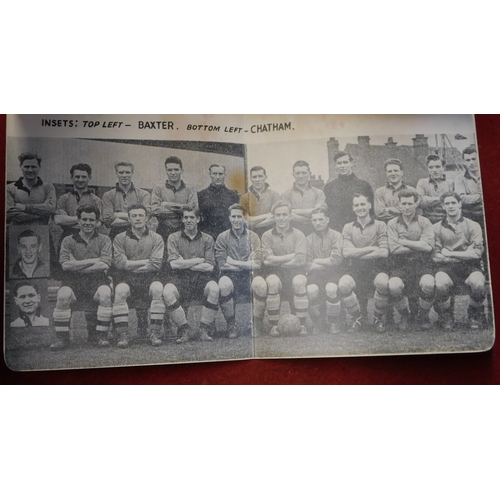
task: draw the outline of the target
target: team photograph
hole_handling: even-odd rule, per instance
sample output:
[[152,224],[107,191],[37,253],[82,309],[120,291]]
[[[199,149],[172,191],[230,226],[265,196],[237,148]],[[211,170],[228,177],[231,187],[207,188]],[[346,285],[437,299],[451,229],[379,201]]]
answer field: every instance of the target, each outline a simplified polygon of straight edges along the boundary
[[327,137],[312,140],[249,144],[195,141],[119,140],[37,137],[7,137],[5,358],[9,368],[21,371],[265,358],[349,356],[486,350],[494,343],[492,309],[480,169],[474,134],[403,134],[390,136]]

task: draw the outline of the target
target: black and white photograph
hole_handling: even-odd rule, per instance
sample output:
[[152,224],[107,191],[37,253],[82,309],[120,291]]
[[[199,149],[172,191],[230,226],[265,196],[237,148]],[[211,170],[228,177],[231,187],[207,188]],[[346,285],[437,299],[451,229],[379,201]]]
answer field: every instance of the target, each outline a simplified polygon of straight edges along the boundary
[[[7,366],[18,371],[180,363],[249,359],[469,352],[488,350],[494,343],[491,291],[480,171],[473,116],[328,116],[120,115],[70,116],[8,115],[6,211],[8,234],[8,263],[4,349]],[[44,326],[35,343],[12,342],[20,328]]]
[[[239,201],[246,188],[244,145],[197,141],[94,140],[69,137],[9,137],[7,147],[7,223],[9,227],[9,260],[17,275],[10,273],[6,288],[12,290],[19,278],[43,277],[44,292],[20,289],[33,310],[42,296],[48,306],[43,317],[33,315],[33,325],[50,326],[39,340],[37,353],[9,340],[21,322],[16,307],[22,300],[14,297],[10,315],[6,319],[6,360],[11,369],[22,370],[134,365],[249,358],[253,356],[251,320],[250,267],[251,245]],[[50,265],[50,273],[39,274]]]
[[13,279],[50,278],[49,232],[48,226],[32,226],[10,226],[9,236],[8,261],[9,278]]
[[[322,357],[326,355],[372,355],[392,353],[456,352],[488,349],[493,343],[493,321],[479,161],[473,128],[468,135],[457,134],[418,133],[410,135],[332,137],[300,141],[253,144],[248,147],[248,162],[251,182],[250,193],[259,193],[260,199],[254,196],[250,215],[268,223],[268,231],[261,233],[262,261],[261,273],[253,278],[255,351],[257,357]],[[268,202],[275,191],[282,199],[278,202]],[[255,186],[262,176],[266,184]]]

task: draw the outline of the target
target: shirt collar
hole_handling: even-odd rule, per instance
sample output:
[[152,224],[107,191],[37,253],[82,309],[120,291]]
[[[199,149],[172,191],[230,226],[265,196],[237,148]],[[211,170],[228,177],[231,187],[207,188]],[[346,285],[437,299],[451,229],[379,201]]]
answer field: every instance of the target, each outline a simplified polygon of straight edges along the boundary
[[470,172],[468,168],[465,168],[464,178],[466,178],[472,180],[477,183],[477,178],[473,176]]
[[[26,327],[27,326],[32,326],[32,323],[28,315],[22,312],[20,312],[20,319],[24,321]],[[41,308],[39,307],[36,312],[35,315],[35,319],[41,315]]]
[[272,233],[275,235],[281,236],[283,234],[291,233],[293,232],[293,228],[291,224],[290,224],[288,229],[282,233],[278,232],[276,228],[276,226],[272,229]]
[[[139,237],[136,236],[132,230],[132,228],[129,228],[126,232],[126,233],[128,237],[136,240],[139,241]],[[146,225],[145,230],[142,236],[147,236],[149,233],[149,229]]]
[[346,175],[338,175],[338,179],[342,181],[350,181],[357,178],[353,172],[350,173],[352,174]]
[[235,238],[239,238],[247,234],[247,230],[246,226],[243,226],[243,230],[242,231],[241,236],[239,236],[234,232],[232,227],[230,228],[230,232]]
[[[116,183],[116,190],[124,195],[126,195],[127,194],[120,185],[119,183]],[[135,191],[135,187],[133,183],[134,182],[131,182],[129,192],[131,191]]]
[[399,188],[394,188],[392,184],[389,181],[386,186],[389,189],[395,192],[401,190],[406,189],[407,187],[407,186],[403,181],[401,184]]
[[[405,224],[406,226],[406,222],[404,219],[403,214],[399,214],[397,218],[398,223]],[[414,221],[418,220],[418,212],[416,211],[414,215],[410,221],[410,222],[414,222]]]
[[305,188],[304,190],[303,190],[298,187],[296,182],[295,181],[292,187],[292,190],[298,191],[298,192],[302,193],[307,190],[310,189],[311,189],[311,185],[309,181]]
[[183,180],[180,181],[180,185],[179,188],[177,188],[169,182],[168,178],[165,183],[165,187],[174,191],[174,193],[181,190],[185,188],[186,186]]
[[[23,182],[24,177],[20,177],[14,184],[17,188],[25,191],[30,192],[29,188],[26,187]],[[37,181],[34,186],[34,187],[38,187],[44,184],[40,177],[37,177]]]
[[326,236],[327,235],[329,231],[329,227],[326,227],[322,232],[318,232],[315,230],[313,230],[313,234],[317,235],[317,236],[322,238]]
[[216,186],[211,183],[208,187],[209,190],[216,192],[223,190],[223,189],[227,187],[224,184],[220,186]]
[[185,229],[181,231],[181,236],[189,241],[193,241],[201,238],[202,236],[202,234],[200,230],[197,230],[197,231],[196,235],[192,238],[185,233]]
[[[429,182],[433,184],[437,190],[438,187],[438,182],[430,176],[429,177]],[[441,181],[446,181],[446,174],[443,173],[441,179]]]
[[[85,244],[86,245],[87,245],[87,241],[83,239],[80,235],[80,232],[78,231],[71,236],[76,242]],[[94,231],[93,236],[92,234],[91,239],[97,238],[98,236],[98,235],[97,231]]]
[[[448,221],[447,217],[445,217],[441,222],[442,227],[445,228],[452,230],[455,234],[455,229]],[[462,222],[464,221],[464,217],[462,214],[461,217],[458,219],[457,224]]]
[[92,188],[88,188],[80,195],[73,186],[68,192],[69,193],[75,196],[77,200],[77,202],[80,202],[81,198],[86,195],[92,195],[94,194],[94,190]]
[[[28,278],[21,266],[21,258],[19,258],[14,265],[12,269],[12,273],[17,276],[21,276],[27,278]],[[39,259],[37,259],[37,264],[35,268],[35,271],[44,265],[43,261]]]
[[[363,226],[358,222],[357,217],[353,224],[354,227],[357,227],[363,230]],[[371,216],[369,220],[369,221],[364,227],[366,227],[370,225],[375,223],[375,221]]]
[[265,183],[265,189],[261,192],[263,193],[258,193],[255,189],[253,185],[250,186],[249,191],[254,194],[257,198],[259,201],[260,199],[260,195],[264,193],[269,188],[269,184],[267,183]]

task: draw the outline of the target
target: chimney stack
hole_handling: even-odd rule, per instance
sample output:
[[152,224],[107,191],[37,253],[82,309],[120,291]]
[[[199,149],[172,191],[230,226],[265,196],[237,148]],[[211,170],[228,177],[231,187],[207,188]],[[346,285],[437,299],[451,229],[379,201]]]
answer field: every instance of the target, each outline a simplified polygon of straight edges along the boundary
[[368,136],[358,136],[358,143],[360,147],[369,147],[370,145],[370,137]]

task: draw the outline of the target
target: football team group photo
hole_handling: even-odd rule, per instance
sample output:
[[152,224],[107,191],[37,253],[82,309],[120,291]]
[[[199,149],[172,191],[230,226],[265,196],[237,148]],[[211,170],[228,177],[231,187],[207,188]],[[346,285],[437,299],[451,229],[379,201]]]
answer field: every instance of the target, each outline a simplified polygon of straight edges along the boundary
[[[475,144],[431,146],[427,137],[417,133],[411,145],[398,146],[391,137],[382,145],[371,144],[367,135],[342,145],[334,137],[324,141],[328,175],[304,153],[277,169],[272,160],[249,164],[244,149],[221,143],[216,149],[172,144],[87,144],[93,141],[35,139],[9,142],[6,200],[7,234],[6,345],[16,366],[37,366],[37,358],[50,367],[68,364],[68,352],[78,357],[82,366],[124,364],[246,358],[254,356],[360,354],[402,348],[397,339],[440,337],[462,335],[473,345],[475,336],[491,329],[491,307],[479,160]],[[276,157],[287,145],[276,143]]]

